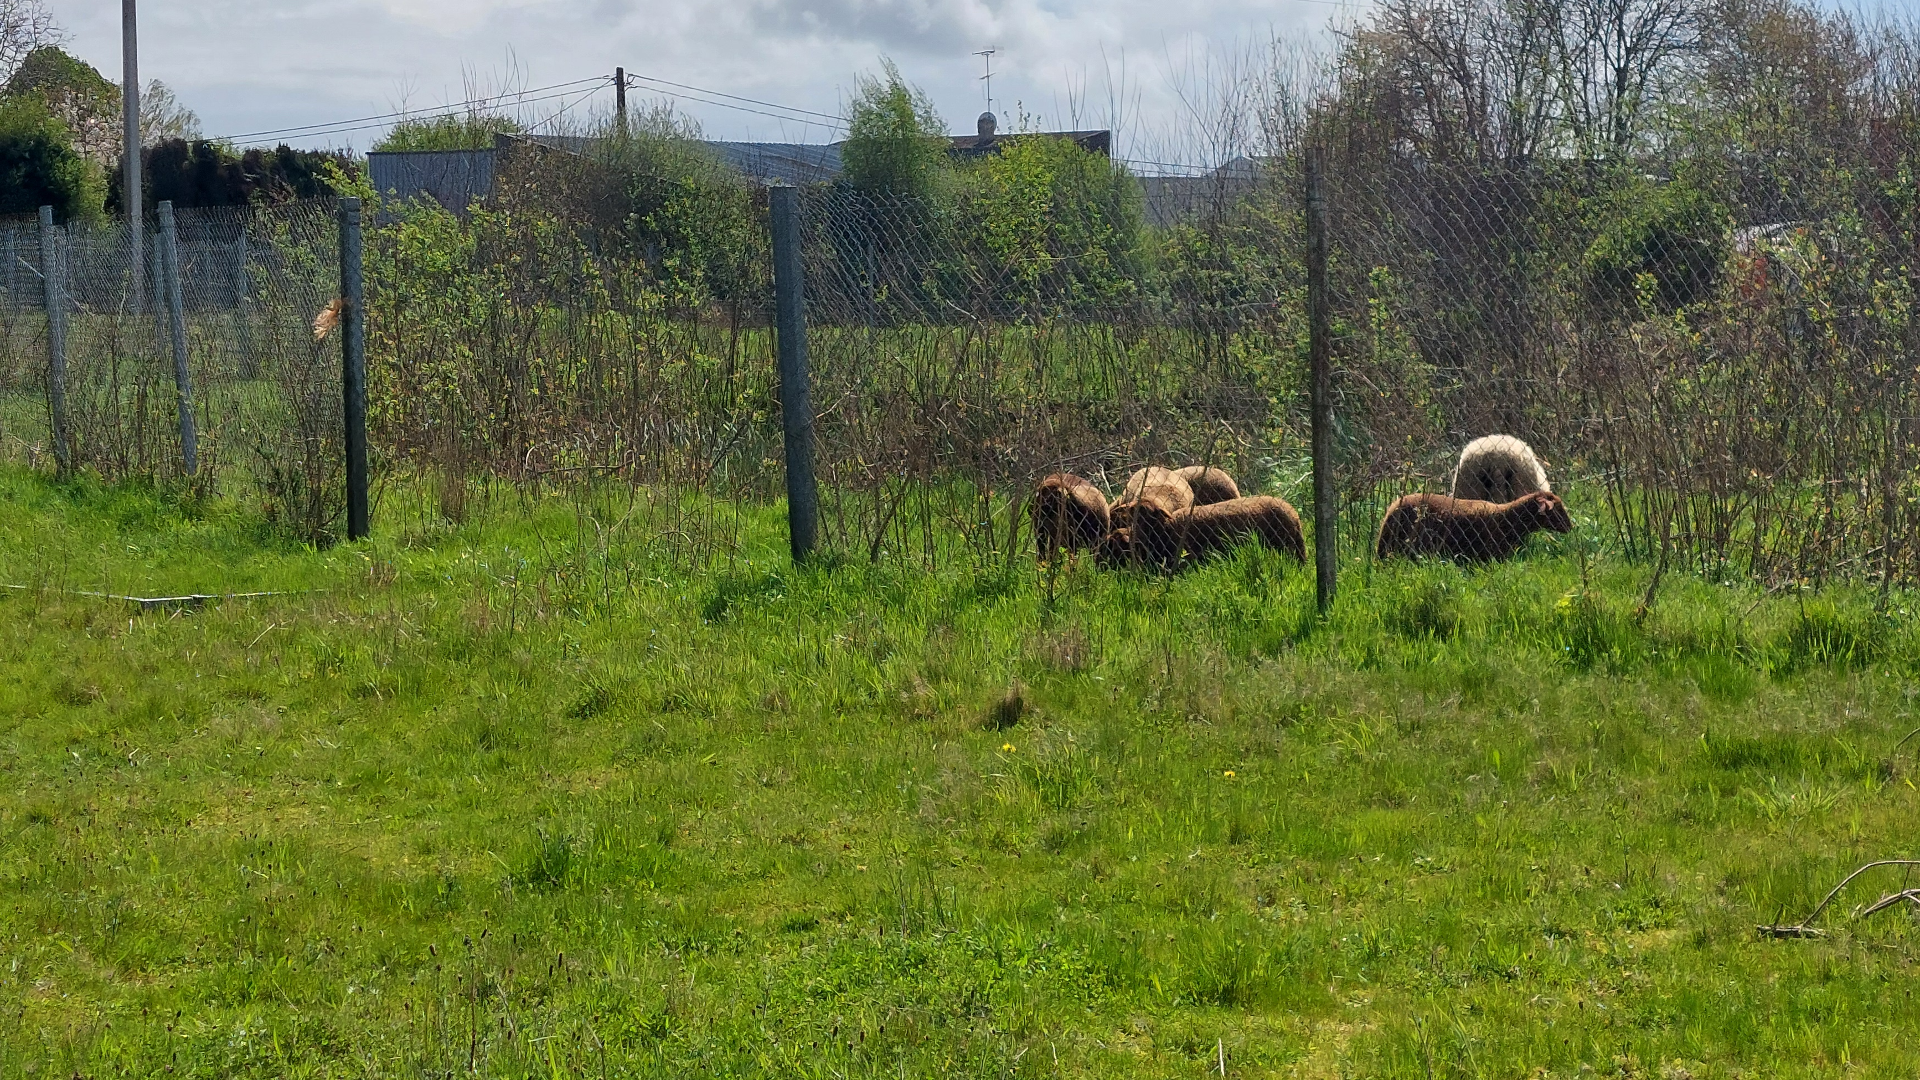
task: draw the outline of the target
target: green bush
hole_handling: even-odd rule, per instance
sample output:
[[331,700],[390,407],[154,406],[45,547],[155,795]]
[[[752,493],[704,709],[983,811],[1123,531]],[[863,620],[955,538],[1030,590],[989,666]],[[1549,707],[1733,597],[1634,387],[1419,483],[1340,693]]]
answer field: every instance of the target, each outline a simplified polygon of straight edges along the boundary
[[35,213],[41,205],[52,205],[56,217],[63,220],[97,217],[103,205],[102,182],[97,170],[86,162],[73,147],[70,131],[38,98],[29,96],[0,99],[0,215]]
[[925,197],[935,193],[947,163],[945,127],[925,92],[907,84],[892,61],[883,61],[883,77],[863,77],[849,109],[848,136],[842,148],[843,175],[849,184],[865,192]]
[[1681,180],[1662,182],[1636,177],[1611,192],[1606,199],[1600,231],[1586,252],[1587,267],[1596,300],[1635,311],[1650,306],[1666,312],[1705,299],[1719,277],[1727,242],[1727,211],[1706,192]]
[[983,269],[999,280],[1004,297],[1020,305],[1075,309],[1113,306],[1139,298],[1150,263],[1144,241],[1142,201],[1138,185],[1125,168],[1064,138],[1031,135],[1011,137],[996,153],[964,168],[959,174],[958,227],[993,265]]
[[523,126],[509,117],[477,113],[465,115],[445,115],[400,121],[371,148],[376,152],[435,151],[490,149],[495,146],[495,133],[520,134]]

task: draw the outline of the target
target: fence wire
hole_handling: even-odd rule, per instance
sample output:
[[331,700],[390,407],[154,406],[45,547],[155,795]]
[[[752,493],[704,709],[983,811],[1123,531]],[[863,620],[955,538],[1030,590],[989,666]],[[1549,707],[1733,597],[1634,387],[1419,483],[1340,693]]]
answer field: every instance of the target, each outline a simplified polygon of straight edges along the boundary
[[1910,178],[1920,155],[1920,136],[1887,126],[1851,160],[1794,163],[1803,173],[1786,185],[1770,163],[1699,156],[1622,169],[1570,162],[1511,167],[1401,159],[1346,160],[1332,169],[1329,198],[1339,338],[1343,476],[1351,503],[1377,513],[1387,499],[1410,490],[1446,491],[1459,448],[1475,436],[1504,431],[1528,440],[1630,557],[1721,578],[1751,574],[1770,584],[1856,579],[1892,584],[1920,579],[1920,482],[1912,422],[1920,413],[1913,263],[1920,241]]
[[[1717,577],[1908,584],[1920,578],[1920,318],[1920,122],[1905,113],[1852,128],[1819,153],[1761,155],[1746,145],[1677,145],[1618,158],[1446,156],[1328,118],[1237,175],[1233,195],[1158,224],[1144,223],[1134,180],[1104,160],[1038,155],[967,166],[954,190],[913,197],[816,184],[800,194],[823,533],[846,556],[924,566],[1003,563],[1032,554],[1031,495],[1049,473],[1078,473],[1110,501],[1142,467],[1210,466],[1228,471],[1241,491],[1308,505],[1304,144],[1324,145],[1341,545],[1350,557],[1373,551],[1392,499],[1451,492],[1462,447],[1498,433],[1530,443],[1575,520],[1598,525],[1631,558]],[[689,568],[734,557],[751,514],[777,497],[782,444],[775,387],[766,194],[684,153],[625,145],[574,154],[535,148],[501,158],[493,195],[456,216],[428,203],[377,207],[368,239],[370,425],[377,470],[424,480],[438,516],[458,520],[500,480],[625,495],[595,510]],[[181,212],[180,256],[204,486],[251,497],[308,536],[330,534],[340,503],[338,344],[315,345],[308,324],[337,290],[335,223],[328,205]],[[59,232],[75,464],[109,477],[177,478],[180,462],[170,348],[157,313],[150,235],[142,240],[147,302],[138,305],[124,231],[78,226]],[[44,284],[37,225],[0,227],[0,429],[12,454],[50,464]]]
[[1143,252],[1090,221],[1058,221],[1023,235],[1005,235],[976,213],[839,187],[818,187],[802,198],[809,342],[826,534],[839,546],[870,558],[892,557],[931,565],[955,556],[1001,562],[1031,549],[1024,503],[1038,479],[1060,470],[1087,476],[1110,492],[1144,464],[1210,464],[1250,477],[1270,473],[1304,444],[1303,412],[1281,398],[1291,365],[1287,327],[1272,303],[1226,317],[1155,295]]
[[[64,328],[69,450],[73,465],[112,480],[186,482],[199,489],[253,500],[272,518],[309,539],[330,536],[343,505],[339,341],[315,342],[312,320],[338,293],[338,230],[330,201],[268,206],[188,209],[175,212],[181,303],[197,443],[196,473],[185,476],[176,373],[159,231],[151,224],[134,244],[123,222],[74,223],[51,230],[57,316]],[[40,225],[32,221],[0,224],[5,360],[0,385],[7,448],[15,457],[51,465],[57,458],[49,406],[49,308]]]

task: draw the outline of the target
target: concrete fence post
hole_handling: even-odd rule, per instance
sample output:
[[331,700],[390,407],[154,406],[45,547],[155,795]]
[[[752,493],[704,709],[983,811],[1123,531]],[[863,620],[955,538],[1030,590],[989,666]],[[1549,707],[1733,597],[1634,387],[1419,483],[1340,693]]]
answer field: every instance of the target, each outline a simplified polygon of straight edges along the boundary
[[41,262],[47,322],[48,366],[48,397],[52,443],[58,470],[63,475],[70,473],[72,444],[67,409],[66,322],[65,274],[60,241],[60,231],[54,224],[52,206],[40,206],[39,211]]
[[818,498],[813,466],[813,427],[804,304],[802,243],[798,189],[783,185],[770,188],[770,209],[776,300],[776,323],[780,397],[785,441],[786,475],[791,555],[796,562],[804,561],[813,551],[816,541]]
[[159,271],[164,292],[177,395],[178,419],[183,472],[190,477],[197,473],[197,436],[193,411],[194,401],[178,250],[177,230],[172,202],[164,199],[157,206],[159,226]]
[[345,434],[348,540],[359,540],[370,535],[370,511],[365,348],[365,292],[363,254],[362,205],[358,197],[342,197],[337,210],[339,235],[342,317],[340,326],[343,355],[343,407]]
[[1338,550],[1338,519],[1333,476],[1333,411],[1330,368],[1332,352],[1323,150],[1318,147],[1308,147],[1305,156],[1306,192],[1306,257],[1309,340],[1311,433],[1315,543],[1316,595],[1318,610],[1324,615],[1335,600]]

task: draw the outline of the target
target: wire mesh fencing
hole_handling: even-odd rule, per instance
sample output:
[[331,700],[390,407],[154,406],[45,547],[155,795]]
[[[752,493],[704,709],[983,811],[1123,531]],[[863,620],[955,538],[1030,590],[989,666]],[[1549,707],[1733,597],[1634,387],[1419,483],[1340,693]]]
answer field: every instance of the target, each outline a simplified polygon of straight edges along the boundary
[[[1920,579],[1919,411],[1920,122],[1907,115],[1854,127],[1820,154],[1760,156],[1749,145],[1675,145],[1624,157],[1439,155],[1326,118],[1254,165],[1234,198],[1165,224],[1144,222],[1134,180],[1107,160],[1018,140],[947,188],[909,196],[821,183],[798,194],[823,532],[843,556],[919,566],[1008,564],[1035,551],[1033,496],[1044,476],[1077,473],[1110,501],[1142,467],[1218,467],[1254,493],[1309,507],[1305,144],[1324,145],[1341,551],[1350,558],[1376,552],[1385,511],[1401,495],[1454,493],[1461,449],[1482,435],[1514,435],[1531,446],[1570,514],[1653,566],[1778,583],[1851,579],[1890,587]],[[377,472],[430,490],[428,513],[456,521],[497,491],[563,488],[592,496],[596,526],[627,531],[671,563],[697,569],[738,555],[750,518],[778,498],[782,476],[766,190],[655,148],[506,154],[490,198],[457,215],[430,204],[386,204],[367,236],[369,419]],[[339,349],[309,327],[338,290],[336,225],[330,204],[179,213],[180,289],[203,488],[250,497],[304,536],[331,536],[342,506]],[[171,333],[149,234],[136,257],[122,229],[78,225],[53,233],[73,465],[108,477],[183,480]],[[0,422],[10,454],[51,465],[46,282],[37,225],[0,227]],[[1484,493],[1496,502],[1526,495],[1510,481]]]
[[1789,185],[1745,156],[1694,154],[1627,168],[1573,162],[1440,165],[1410,157],[1347,161],[1331,172],[1332,241],[1341,363],[1342,471],[1353,503],[1375,509],[1406,490],[1447,491],[1458,449],[1474,437],[1501,431],[1530,441],[1629,557],[1722,579],[1750,574],[1769,584],[1857,579],[1891,585],[1920,579],[1914,422],[1920,408],[1914,259],[1920,240],[1911,182],[1920,136],[1884,127],[1851,159],[1797,163],[1805,173]]
[[[123,222],[77,222],[45,230],[35,221],[0,225],[0,256],[5,258],[0,399],[9,455],[52,467],[66,451],[69,465],[109,479],[178,483],[254,501],[269,517],[302,537],[319,540],[332,535],[343,504],[339,344],[315,339],[313,319],[338,293],[338,237],[331,201],[265,206],[181,210],[174,214],[179,309],[187,380],[179,379],[165,237],[152,227],[131,238]],[[64,356],[65,448],[55,446],[51,348],[57,341]],[[195,454],[190,475],[179,414],[183,397],[190,402]]]
[[1304,448],[1304,408],[1285,393],[1296,369],[1297,311],[1274,299],[1247,303],[1227,312],[1158,295],[1145,251],[1108,222],[1128,209],[1096,206],[1080,221],[1063,214],[1022,231],[1006,229],[984,206],[945,207],[911,197],[877,196],[840,186],[809,189],[802,199],[808,324],[825,533],[848,553],[934,565],[959,556],[977,563],[1005,562],[1033,550],[1028,498],[1040,479],[1056,471],[1085,476],[1114,495],[1129,475],[1148,464],[1213,465],[1250,477],[1287,471]]
[[[370,435],[381,466],[430,490],[426,513],[459,522],[504,482],[518,491],[563,490],[579,496],[605,537],[621,533],[672,566],[701,567],[737,554],[746,513],[778,488],[779,422],[772,389],[771,280],[766,261],[766,197],[735,177],[678,178],[616,171],[600,158],[529,145],[502,155],[491,200],[456,215],[429,201],[389,202],[368,237]],[[659,230],[696,233],[707,258],[668,251]]]

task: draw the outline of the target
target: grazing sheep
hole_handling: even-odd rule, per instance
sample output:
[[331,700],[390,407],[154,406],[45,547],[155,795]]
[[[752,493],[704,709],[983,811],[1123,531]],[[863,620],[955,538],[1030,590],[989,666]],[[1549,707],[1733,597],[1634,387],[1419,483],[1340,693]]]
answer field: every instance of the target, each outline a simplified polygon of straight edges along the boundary
[[1137,471],[1130,477],[1121,494],[1111,507],[1110,524],[1114,529],[1132,527],[1140,518],[1153,517],[1163,523],[1173,515],[1194,505],[1194,493],[1188,481],[1175,472],[1154,465]]
[[1055,550],[1092,549],[1107,535],[1110,527],[1109,507],[1103,493],[1089,481],[1074,474],[1058,473],[1044,478],[1036,489],[1030,508],[1036,546],[1043,559],[1050,558]]
[[1130,526],[1111,530],[1094,549],[1096,564],[1104,569],[1116,569],[1137,565],[1139,554],[1133,539],[1133,531]]
[[1551,492],[1536,492],[1502,504],[1423,493],[1404,496],[1394,502],[1382,520],[1376,543],[1376,557],[1438,555],[1458,560],[1481,561],[1509,559],[1533,532],[1545,529],[1564,534],[1571,530],[1571,519],[1563,502]]
[[1180,545],[1172,554],[1183,554],[1188,558],[1202,558],[1225,551],[1245,539],[1252,538],[1275,550],[1287,553],[1303,562],[1306,554],[1301,520],[1295,509],[1283,499],[1270,496],[1250,496],[1191,508],[1174,516],[1166,535]]
[[1193,493],[1193,506],[1210,505],[1240,498],[1241,493],[1232,477],[1223,470],[1206,466],[1194,465],[1175,470],[1176,474],[1187,481]]
[[1098,546],[1095,557],[1101,566],[1148,565],[1165,571],[1225,551],[1240,542],[1251,538],[1304,562],[1305,548],[1301,520],[1292,506],[1282,499],[1266,496],[1252,496],[1190,508],[1176,513],[1164,524],[1155,516],[1142,516],[1132,526],[1114,530]]
[[1454,498],[1506,503],[1535,492],[1550,492],[1551,488],[1541,464],[1531,448],[1522,440],[1506,435],[1491,435],[1472,440],[1463,450],[1453,478],[1451,494]]

